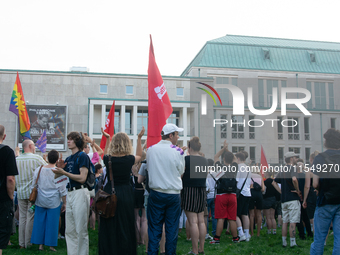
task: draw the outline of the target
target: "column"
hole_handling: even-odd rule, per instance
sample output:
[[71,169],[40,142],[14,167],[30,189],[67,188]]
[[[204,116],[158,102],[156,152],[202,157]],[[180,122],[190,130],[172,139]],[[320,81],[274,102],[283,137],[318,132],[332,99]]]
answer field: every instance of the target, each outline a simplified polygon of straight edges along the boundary
[[119,132],[125,132],[125,110],[126,106],[125,105],[121,105],[120,116],[120,128]]
[[137,128],[137,113],[138,107],[139,106],[135,105],[133,107],[132,125],[133,133],[132,131],[133,137],[133,147],[136,148],[137,144],[137,135],[138,137]]
[[89,131],[89,136],[92,137],[93,137],[93,125],[94,121],[93,120],[94,110],[94,106],[92,102],[90,100],[89,109],[89,121],[88,125],[89,129],[88,133]]
[[187,116],[187,107],[183,107],[182,111],[183,111],[182,117],[183,115],[183,119],[182,121],[184,130],[183,133],[183,146],[186,146],[188,139],[188,133]]

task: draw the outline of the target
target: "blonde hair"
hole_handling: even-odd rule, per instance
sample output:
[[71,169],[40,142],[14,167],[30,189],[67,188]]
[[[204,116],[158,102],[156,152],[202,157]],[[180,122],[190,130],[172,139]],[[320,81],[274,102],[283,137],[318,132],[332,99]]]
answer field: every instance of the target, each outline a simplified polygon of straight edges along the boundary
[[314,159],[320,152],[316,150],[317,151],[314,151],[311,155],[310,153],[310,157],[313,161]]
[[131,155],[132,153],[132,146],[131,141],[127,135],[126,133],[120,132],[116,134],[112,138],[109,149],[109,154],[112,155]]

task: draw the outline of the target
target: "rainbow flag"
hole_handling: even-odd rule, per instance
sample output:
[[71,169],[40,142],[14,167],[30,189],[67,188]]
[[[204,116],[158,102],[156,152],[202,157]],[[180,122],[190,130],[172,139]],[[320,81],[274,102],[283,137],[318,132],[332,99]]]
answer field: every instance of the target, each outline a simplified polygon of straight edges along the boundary
[[25,101],[20,81],[19,76],[17,71],[17,73],[16,82],[15,82],[11,98],[9,110],[18,116],[20,134],[25,137],[31,139],[30,132],[29,133],[30,127],[30,122],[26,107]]

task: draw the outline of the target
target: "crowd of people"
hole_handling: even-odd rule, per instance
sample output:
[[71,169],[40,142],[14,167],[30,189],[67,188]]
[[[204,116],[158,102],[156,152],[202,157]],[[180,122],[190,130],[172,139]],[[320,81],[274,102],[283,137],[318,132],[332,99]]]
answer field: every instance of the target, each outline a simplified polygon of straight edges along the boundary
[[[252,242],[251,237],[255,235],[260,236],[262,228],[266,228],[267,234],[277,235],[277,228],[282,227],[282,246],[298,247],[296,228],[300,239],[313,238],[310,254],[322,254],[330,228],[333,228],[334,238],[333,254],[340,254],[340,178],[322,173],[331,172],[329,165],[340,165],[340,132],[330,128],[324,135],[326,151],[322,153],[316,151],[311,154],[308,165],[296,154],[290,151],[285,153],[285,165],[279,172],[263,171],[249,161],[247,152],[241,151],[235,154],[229,151],[227,140],[212,159],[207,159],[202,151],[199,137],[192,137],[187,146],[181,148],[177,146],[179,134],[184,130],[173,124],[166,124],[162,129],[160,142],[148,148],[141,146],[145,128],[138,134],[137,147],[134,154],[129,136],[121,132],[112,136],[101,130],[107,140],[104,151],[85,133],[71,131],[67,136],[67,145],[72,154],[64,160],[59,152],[51,149],[44,158],[36,154],[34,141],[27,139],[22,142],[23,153],[15,152],[9,147],[2,144],[6,137],[4,126],[0,125],[0,255],[10,242],[10,236],[14,219],[14,194],[16,190],[19,218],[19,245],[22,250],[34,244],[39,245],[39,250],[44,250],[44,246],[49,246],[50,251],[55,251],[60,237],[65,236],[68,254],[89,254],[89,244],[88,227],[95,229],[98,221],[98,254],[136,254],[138,245],[145,245],[145,253],[150,255],[159,254],[176,254],[179,231],[185,226],[187,240],[191,240],[192,250],[187,254],[204,254],[205,241],[209,240],[209,245],[219,245],[223,231],[232,236],[232,242]],[[113,189],[117,197],[117,208],[114,217],[106,218],[97,215],[90,209],[96,192],[101,188],[109,194]],[[96,183],[95,188],[91,192],[84,183],[94,164]],[[31,191],[37,185],[38,194],[34,205],[29,199]],[[324,171],[316,171],[320,165],[325,166]]]

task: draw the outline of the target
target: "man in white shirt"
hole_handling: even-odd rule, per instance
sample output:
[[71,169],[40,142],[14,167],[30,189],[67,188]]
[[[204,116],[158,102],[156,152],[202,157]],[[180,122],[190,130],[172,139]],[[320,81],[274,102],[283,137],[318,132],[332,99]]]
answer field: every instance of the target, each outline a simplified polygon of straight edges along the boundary
[[32,205],[29,201],[30,191],[30,187],[32,183],[35,169],[42,165],[46,165],[47,164],[44,159],[40,156],[35,154],[35,143],[31,140],[24,140],[22,144],[23,150],[24,148],[24,153],[17,157],[16,160],[18,171],[19,174],[15,177],[17,190],[17,194],[19,210],[19,243],[20,249],[27,248],[30,243],[33,226],[34,217],[34,213],[28,211]]
[[[240,241],[249,241],[251,237],[249,233],[249,219],[248,212],[249,204],[251,197],[250,187],[251,183],[251,178],[250,169],[245,163],[246,158],[244,152],[240,152],[235,155],[238,161],[238,171],[236,179],[237,179],[237,188],[241,190],[241,191],[237,200],[237,219],[236,221],[237,225],[237,229],[240,237]],[[240,217],[242,217],[242,221],[241,223]],[[243,228],[241,227],[243,222]]]
[[149,237],[148,254],[151,255],[158,254],[159,244],[161,239],[163,223],[165,223],[166,239],[165,249],[167,254],[176,254],[176,250],[180,215],[181,211],[180,204],[180,192],[182,188],[182,183],[181,176],[184,172],[184,154],[183,150],[176,146],[179,137],[178,133],[184,130],[173,124],[166,124],[162,130],[162,140],[155,145],[149,147],[147,154],[147,161],[149,182],[150,192],[148,202],[148,210],[147,214],[148,220],[148,233]]

